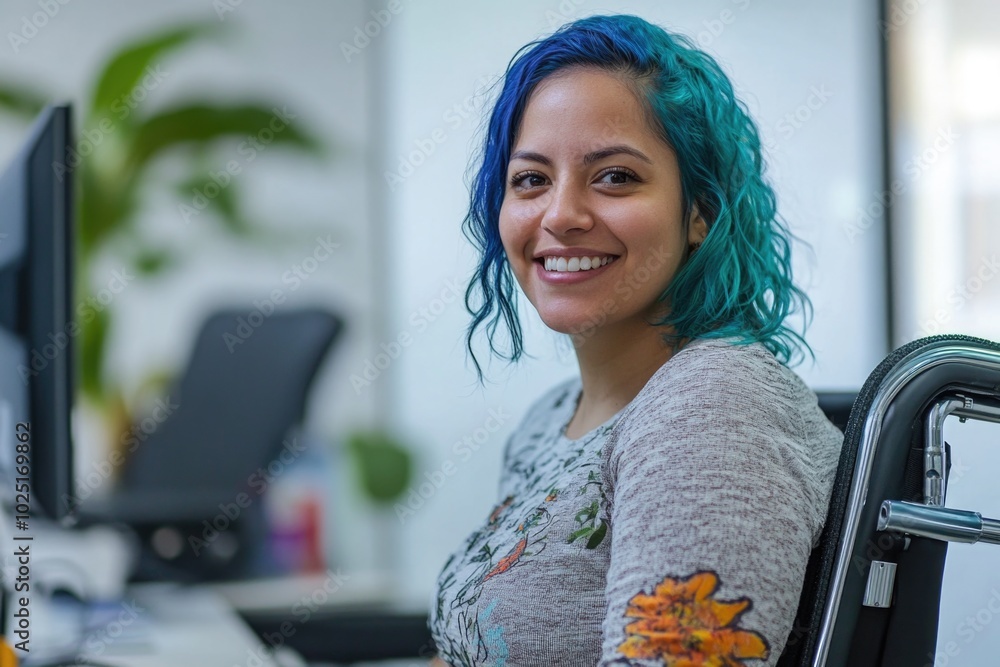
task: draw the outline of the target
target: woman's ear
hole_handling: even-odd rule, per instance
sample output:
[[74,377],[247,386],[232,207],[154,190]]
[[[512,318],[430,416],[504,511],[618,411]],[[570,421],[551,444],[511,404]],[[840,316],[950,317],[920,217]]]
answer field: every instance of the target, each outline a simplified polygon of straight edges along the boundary
[[706,237],[708,232],[708,227],[706,222],[700,213],[697,204],[692,204],[691,213],[688,222],[688,244],[693,247],[700,246]]

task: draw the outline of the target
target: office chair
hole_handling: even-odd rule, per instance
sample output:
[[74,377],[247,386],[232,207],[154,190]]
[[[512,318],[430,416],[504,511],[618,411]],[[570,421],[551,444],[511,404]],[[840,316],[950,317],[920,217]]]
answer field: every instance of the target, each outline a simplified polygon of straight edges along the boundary
[[[874,369],[852,405],[824,532],[810,558],[794,626],[778,663],[780,667],[912,667],[928,664],[936,652],[941,586],[948,541],[1000,543],[1000,524],[974,512],[944,509],[951,447],[943,441],[943,427],[946,416],[1000,422],[1000,343],[962,335],[940,335],[915,340],[893,351]],[[832,410],[838,401],[843,405],[843,395],[826,406]]]
[[[159,579],[199,580],[245,576],[258,560],[248,546],[260,543],[264,530],[261,497],[269,477],[254,474],[274,461],[292,462],[302,446],[289,436],[302,419],[309,388],[321,362],[342,328],[340,317],[313,309],[273,313],[258,320],[248,318],[248,311],[223,311],[211,315],[202,327],[186,369],[166,401],[177,406],[157,428],[137,444],[124,467],[119,486],[110,503],[90,513],[101,519],[123,522],[136,532],[144,545],[136,580]],[[215,536],[205,522],[211,525],[232,523]],[[236,501],[241,492],[250,502],[246,508]],[[132,428],[133,434],[145,434],[144,429]]]

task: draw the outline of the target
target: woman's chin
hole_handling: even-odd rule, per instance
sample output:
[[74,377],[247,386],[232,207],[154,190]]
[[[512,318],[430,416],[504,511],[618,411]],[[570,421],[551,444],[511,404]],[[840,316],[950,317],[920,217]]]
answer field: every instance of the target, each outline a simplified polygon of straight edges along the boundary
[[591,317],[548,315],[549,316],[542,315],[541,318],[544,324],[550,329],[558,333],[566,334],[575,337],[579,336],[590,337],[598,330],[601,325],[607,323],[596,317]]

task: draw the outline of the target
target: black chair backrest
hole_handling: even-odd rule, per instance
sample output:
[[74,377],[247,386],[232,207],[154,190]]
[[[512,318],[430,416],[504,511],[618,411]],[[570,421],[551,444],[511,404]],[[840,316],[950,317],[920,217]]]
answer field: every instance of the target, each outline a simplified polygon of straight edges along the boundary
[[[862,441],[870,412],[887,378],[909,355],[954,343],[1000,352],[999,343],[976,337],[951,334],[918,339],[891,352],[870,375],[853,403],[821,541],[809,558],[796,619],[786,647],[777,663],[778,667],[813,667],[814,663],[829,667],[865,667],[869,665],[911,667],[925,664],[934,655],[942,573],[947,543],[914,536],[904,552],[901,539],[884,541],[890,534],[874,532],[882,499],[920,500],[922,468],[913,464],[922,460],[923,436],[922,424],[926,409],[942,391],[950,377],[961,377],[966,384],[981,384],[984,391],[997,391],[997,377],[955,363],[915,377],[898,392],[880,424],[879,446],[867,488],[868,495],[851,548],[852,560],[837,602],[838,609],[824,662],[817,663],[817,650],[842,542],[846,542],[845,519]],[[893,606],[884,610],[860,605],[871,560],[897,561],[896,597]]]
[[858,391],[848,392],[817,391],[818,404],[829,420],[842,431],[846,432],[847,426],[854,403],[858,395]]
[[302,419],[309,387],[324,356],[343,326],[339,318],[320,309],[275,312],[266,317],[249,318],[247,311],[216,312],[204,323],[185,371],[171,399],[178,406],[132,454],[122,477],[122,490],[127,494],[179,496],[185,494],[230,498],[247,487],[248,477],[280,453],[283,440]]

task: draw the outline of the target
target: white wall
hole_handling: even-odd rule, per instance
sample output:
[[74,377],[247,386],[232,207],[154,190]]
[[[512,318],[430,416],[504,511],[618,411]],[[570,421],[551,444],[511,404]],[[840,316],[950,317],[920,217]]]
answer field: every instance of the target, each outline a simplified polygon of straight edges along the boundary
[[[606,3],[577,0],[554,2],[457,3],[440,0],[406,4],[385,34],[388,53],[384,93],[388,114],[380,159],[386,170],[398,171],[400,158],[418,150],[440,128],[433,150],[395,190],[379,182],[389,203],[391,310],[385,341],[407,332],[414,340],[386,372],[391,386],[394,424],[424,448],[418,480],[428,498],[404,523],[402,582],[417,601],[428,594],[444,559],[483,518],[494,502],[502,446],[530,403],[547,388],[576,372],[573,354],[530,312],[522,317],[528,352],[537,356],[508,371],[494,363],[486,389],[480,389],[464,351],[464,330],[469,318],[461,301],[434,303],[451,280],[463,287],[473,265],[472,253],[459,232],[468,197],[463,177],[488,100],[480,93],[483,83],[501,75],[516,48],[575,17],[611,11],[633,13],[699,37],[699,42],[720,59],[747,101],[772,149],[773,176],[781,210],[796,234],[813,245],[815,257],[796,247],[795,274],[812,299],[817,316],[806,337],[816,353],[819,363],[796,368],[812,387],[857,389],[886,353],[882,285],[882,239],[876,227],[852,243],[846,231],[862,204],[881,188],[876,16],[874,4],[861,0],[833,4],[720,0],[696,3],[637,1]],[[455,445],[484,427],[492,409],[506,416],[501,430],[488,435],[477,452]],[[410,316],[434,305],[443,310],[424,330],[418,330]],[[455,120],[466,99],[474,109],[467,119]],[[802,120],[794,125],[784,117],[798,112]],[[450,476],[441,471],[449,461],[455,470]],[[368,7],[376,11],[385,5],[375,0]]]

